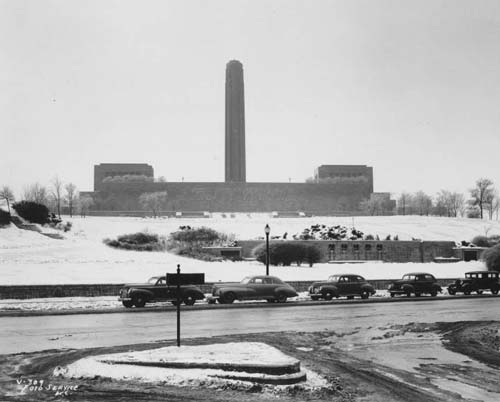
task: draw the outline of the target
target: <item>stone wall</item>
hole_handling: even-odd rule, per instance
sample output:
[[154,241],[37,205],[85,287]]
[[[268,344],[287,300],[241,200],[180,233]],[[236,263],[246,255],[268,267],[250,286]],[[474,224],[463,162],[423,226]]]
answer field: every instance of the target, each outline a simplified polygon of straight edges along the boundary
[[160,183],[137,182],[133,183],[102,183],[100,191],[92,194],[96,201],[93,210],[115,211],[140,210],[138,199],[141,194],[147,192],[168,191],[168,204],[164,209],[170,211],[248,212],[301,211],[330,214],[334,211],[359,211],[361,201],[368,199],[371,193],[369,183],[344,183],[332,184],[310,183],[206,183],[196,182],[190,183],[178,182]]
[[[0,299],[23,299],[42,298],[65,297],[85,297],[108,296],[116,296],[118,299],[119,291],[123,285],[119,284],[90,284],[74,285],[67,284],[63,285],[26,285],[0,286]],[[305,292],[314,281],[286,281],[299,292]],[[382,280],[368,280],[377,290],[385,290],[394,279],[384,279]],[[200,286],[201,290],[206,294],[211,293],[213,283],[206,283]],[[441,286],[445,286],[451,283],[455,282],[456,278],[452,278],[444,279],[442,278],[437,280]]]
[[[313,244],[321,249],[323,257],[321,262],[336,261],[365,260],[378,260],[386,262],[431,262],[437,257],[443,257],[447,258],[455,256],[455,242],[449,241],[369,241],[362,240],[358,241],[310,241],[297,241],[298,243],[309,244]],[[242,258],[249,258],[253,256],[252,251],[259,245],[264,243],[264,240],[246,240],[237,242],[242,249]]]

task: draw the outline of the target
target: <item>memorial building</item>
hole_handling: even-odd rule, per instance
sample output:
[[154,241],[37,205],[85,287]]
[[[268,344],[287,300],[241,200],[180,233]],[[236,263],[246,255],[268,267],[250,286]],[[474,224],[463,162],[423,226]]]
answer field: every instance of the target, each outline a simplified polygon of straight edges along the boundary
[[168,200],[164,213],[169,215],[179,212],[195,211],[218,212],[261,212],[300,211],[306,213],[332,215],[349,215],[362,213],[361,205],[363,201],[369,200],[373,192],[373,168],[365,165],[320,165],[314,173],[314,179],[308,182],[300,183],[267,182],[251,183],[246,182],[245,121],[243,67],[239,61],[233,60],[226,65],[225,96],[225,182],[155,182],[153,167],[145,163],[105,163],[94,166],[94,191],[81,194],[90,196],[95,200],[90,214],[103,215],[140,215],[146,212],[141,210],[138,199],[144,193],[164,191],[168,192]]

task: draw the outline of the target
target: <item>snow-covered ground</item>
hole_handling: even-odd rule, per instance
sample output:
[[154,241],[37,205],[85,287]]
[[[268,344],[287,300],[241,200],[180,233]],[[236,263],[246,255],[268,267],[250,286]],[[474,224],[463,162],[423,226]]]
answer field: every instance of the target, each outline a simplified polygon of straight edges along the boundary
[[[146,367],[142,365],[133,365],[137,362],[155,363],[202,364],[215,365],[219,364],[239,366],[244,365],[274,366],[291,365],[296,364],[298,360],[287,355],[275,348],[263,343],[255,342],[232,342],[230,343],[188,346],[177,347],[173,346],[137,352],[130,352],[88,357],[77,361],[66,367],[57,367],[54,371],[54,375],[70,378],[76,378],[101,376],[117,380],[132,380],[146,382],[159,382],[179,386],[216,386],[229,382],[236,381],[223,378],[232,375],[237,377],[242,375],[241,371],[230,371],[213,368],[184,368]],[[307,381],[304,385],[309,388],[322,387],[328,385],[327,380],[309,370],[306,372]],[[266,374],[254,373],[243,373],[245,377],[264,377]]]
[[[65,240],[52,239],[33,232],[18,229],[12,225],[6,228],[0,228],[0,285],[41,284],[72,284],[142,282],[152,276],[174,271],[179,263],[183,272],[204,272],[206,282],[229,281],[240,281],[244,276],[263,273],[263,266],[257,262],[205,262],[181,257],[165,252],[141,252],[117,250],[106,246],[101,242],[105,238],[145,230],[166,236],[183,224],[193,227],[207,226],[226,233],[234,235],[236,239],[250,239],[264,236],[264,226],[268,223],[271,228],[271,235],[294,234],[313,224],[353,226],[367,234],[379,235],[381,239],[389,234],[398,235],[400,240],[419,238],[423,240],[470,240],[475,236],[500,234],[500,222],[468,219],[406,216],[380,217],[353,217],[272,218],[267,214],[236,214],[236,218],[222,218],[220,214],[216,214],[210,219],[162,219],[119,217],[102,217],[72,218],[73,230],[64,234]],[[318,264],[313,267],[271,267],[271,273],[289,281],[322,279],[334,273],[354,272],[370,279],[386,279],[399,278],[405,273],[413,271],[427,271],[441,278],[460,277],[466,271],[483,268],[482,262],[446,264],[385,263],[370,262],[361,264],[346,264],[340,265]]]

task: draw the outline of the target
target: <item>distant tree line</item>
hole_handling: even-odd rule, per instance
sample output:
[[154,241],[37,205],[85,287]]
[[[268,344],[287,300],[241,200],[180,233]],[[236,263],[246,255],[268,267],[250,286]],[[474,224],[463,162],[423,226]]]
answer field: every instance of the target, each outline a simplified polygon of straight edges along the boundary
[[463,194],[446,190],[442,190],[434,196],[429,195],[422,191],[414,193],[402,192],[397,200],[397,209],[396,213],[400,215],[427,215],[454,217],[485,218],[498,220],[498,215],[500,207],[500,197],[491,180],[486,178],[480,178],[476,182],[474,187],[469,190],[468,198]]
[[10,187],[6,185],[0,186],[0,203],[6,204],[8,213],[11,214],[11,207],[14,203],[19,204],[23,202],[29,202],[44,206],[51,212],[60,218],[63,208],[71,217],[75,213],[79,213],[85,217],[95,200],[88,196],[80,196],[75,184],[70,182],[65,183],[56,175],[48,186],[44,186],[37,182],[25,186],[17,203],[14,193]]

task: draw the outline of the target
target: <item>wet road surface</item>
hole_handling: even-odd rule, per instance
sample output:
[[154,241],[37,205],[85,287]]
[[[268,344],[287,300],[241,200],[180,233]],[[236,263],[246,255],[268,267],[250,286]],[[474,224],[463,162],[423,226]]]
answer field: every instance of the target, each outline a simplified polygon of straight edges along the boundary
[[[493,297],[479,299],[435,300],[398,303],[323,305],[271,308],[197,310],[183,311],[182,316],[182,337],[202,337],[231,334],[254,333],[273,331],[311,331],[332,330],[346,333],[355,329],[384,326],[414,322],[442,322],[488,320],[497,320],[500,315],[500,298]],[[40,351],[50,349],[111,346],[150,342],[176,338],[176,311],[163,312],[146,312],[139,314],[122,313],[110,314],[88,314],[63,316],[13,317],[0,317],[0,354]]]

